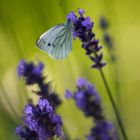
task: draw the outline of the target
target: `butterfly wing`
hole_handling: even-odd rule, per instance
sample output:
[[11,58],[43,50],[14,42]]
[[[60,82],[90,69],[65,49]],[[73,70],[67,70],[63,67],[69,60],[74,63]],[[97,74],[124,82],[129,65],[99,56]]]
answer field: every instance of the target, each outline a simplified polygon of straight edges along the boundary
[[36,43],[38,48],[48,53],[50,57],[51,57],[55,59],[62,59],[68,56],[68,55],[72,48],[72,38],[71,27],[66,24],[62,24],[55,26],[50,29],[42,35],[40,37],[37,41],[37,43]]

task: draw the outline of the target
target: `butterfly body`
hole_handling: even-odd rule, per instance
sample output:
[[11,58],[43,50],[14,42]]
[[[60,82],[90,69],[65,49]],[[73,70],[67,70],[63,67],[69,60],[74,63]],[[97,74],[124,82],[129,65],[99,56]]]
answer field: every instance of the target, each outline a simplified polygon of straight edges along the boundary
[[57,25],[51,28],[46,32],[40,36],[36,43],[37,47],[42,50],[48,53],[48,55],[54,59],[62,59],[67,57],[72,48],[72,25],[71,21],[67,21],[66,23]]

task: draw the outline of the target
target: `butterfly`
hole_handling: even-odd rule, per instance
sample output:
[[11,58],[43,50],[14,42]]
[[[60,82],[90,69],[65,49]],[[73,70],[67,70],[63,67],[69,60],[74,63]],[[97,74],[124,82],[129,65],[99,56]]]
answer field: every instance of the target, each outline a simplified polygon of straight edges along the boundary
[[39,38],[36,43],[37,47],[42,50],[48,53],[49,56],[54,59],[62,59],[67,57],[69,53],[72,49],[72,23],[69,19],[68,21],[65,22],[67,23],[57,25],[51,28],[39,37]]

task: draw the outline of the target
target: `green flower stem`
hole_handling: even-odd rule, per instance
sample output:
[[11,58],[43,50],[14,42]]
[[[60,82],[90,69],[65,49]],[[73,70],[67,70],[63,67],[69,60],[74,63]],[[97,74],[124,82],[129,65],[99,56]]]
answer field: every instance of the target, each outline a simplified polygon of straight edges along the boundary
[[99,69],[99,71],[101,75],[103,81],[107,92],[111,103],[115,113],[117,120],[118,123],[123,136],[124,140],[128,140],[124,127],[122,121],[120,117],[119,112],[116,105],[112,96],[111,91],[108,84],[104,74],[102,70],[103,69]]

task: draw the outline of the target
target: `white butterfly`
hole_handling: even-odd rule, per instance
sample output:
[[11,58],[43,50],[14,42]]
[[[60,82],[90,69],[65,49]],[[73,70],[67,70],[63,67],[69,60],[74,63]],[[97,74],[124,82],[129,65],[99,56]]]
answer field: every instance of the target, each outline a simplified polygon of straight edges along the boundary
[[55,59],[62,59],[68,56],[69,53],[72,49],[72,25],[71,21],[67,21],[67,22],[63,24],[57,25],[53,27],[46,32],[40,36],[36,43],[37,47],[42,50],[48,53],[49,56]]

